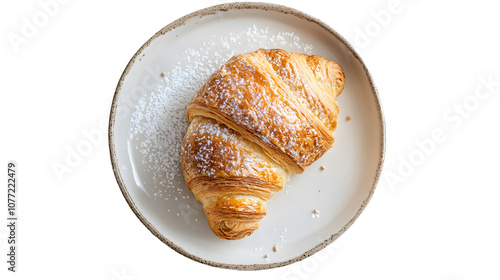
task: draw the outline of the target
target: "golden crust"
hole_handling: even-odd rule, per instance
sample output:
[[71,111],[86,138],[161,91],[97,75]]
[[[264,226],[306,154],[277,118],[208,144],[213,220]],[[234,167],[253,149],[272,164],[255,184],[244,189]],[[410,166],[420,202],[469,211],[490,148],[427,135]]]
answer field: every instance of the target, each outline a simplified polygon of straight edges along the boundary
[[212,231],[220,238],[232,240],[247,236],[257,229],[259,221],[265,216],[265,202],[284,186],[291,173],[300,173],[330,149],[334,141],[333,132],[337,125],[338,105],[334,99],[343,91],[345,76],[338,64],[320,57],[288,52],[281,50],[261,50],[236,56],[231,59],[212,75],[194,98],[187,110],[187,118],[191,122],[182,146],[182,163],[184,175],[188,187],[203,204]]

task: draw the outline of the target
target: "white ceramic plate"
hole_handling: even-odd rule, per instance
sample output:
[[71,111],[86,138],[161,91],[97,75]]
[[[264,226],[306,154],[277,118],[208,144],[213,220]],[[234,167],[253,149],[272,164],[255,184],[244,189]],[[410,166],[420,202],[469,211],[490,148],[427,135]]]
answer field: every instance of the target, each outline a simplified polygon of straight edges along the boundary
[[[136,215],[152,233],[176,251],[194,260],[214,266],[245,270],[270,268],[289,264],[310,256],[332,242],[349,227],[364,209],[374,190],[379,176],[384,154],[384,124],[381,109],[376,91],[366,67],[350,45],[333,30],[320,21],[293,9],[270,4],[254,3],[232,3],[212,7],[192,13],[168,25],[157,33],[139,49],[127,66],[118,84],[111,111],[109,134],[111,158],[116,178],[125,198]],[[185,116],[186,106],[211,73],[234,54],[253,51],[259,48],[280,48],[286,50],[319,55],[339,63],[346,73],[346,87],[338,99],[340,111],[338,127],[335,133],[336,141],[332,149],[302,174],[293,176],[285,188],[267,202],[267,216],[260,222],[260,228],[249,237],[236,241],[220,240],[211,232],[200,204],[193,196],[184,183],[180,163],[180,145],[188,125]],[[274,245],[280,250],[274,252]],[[353,118],[347,122],[346,116]],[[315,208],[320,214],[314,214]]]

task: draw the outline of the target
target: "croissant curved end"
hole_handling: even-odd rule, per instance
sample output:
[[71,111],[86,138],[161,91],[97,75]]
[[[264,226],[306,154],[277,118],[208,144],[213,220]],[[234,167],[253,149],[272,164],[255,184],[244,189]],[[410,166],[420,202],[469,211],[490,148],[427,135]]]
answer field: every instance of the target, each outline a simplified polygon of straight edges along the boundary
[[221,239],[230,240],[235,240],[242,239],[250,235],[259,228],[259,222],[240,222],[232,220],[209,219],[209,225],[211,229],[216,236]]

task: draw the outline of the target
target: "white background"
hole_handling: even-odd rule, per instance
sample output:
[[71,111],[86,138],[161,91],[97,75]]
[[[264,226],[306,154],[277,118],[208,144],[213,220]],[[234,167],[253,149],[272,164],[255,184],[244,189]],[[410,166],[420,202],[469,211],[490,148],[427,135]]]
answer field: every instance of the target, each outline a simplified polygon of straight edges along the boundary
[[[111,168],[105,128],[115,87],[124,68],[137,49],[157,31],[179,17],[202,8],[227,1],[174,1],[115,1],[3,1],[0,5],[1,88],[0,119],[2,132],[0,140],[0,163],[5,173],[8,159],[18,163],[18,273],[7,272],[7,262],[0,265],[0,279],[104,279],[108,280],[201,278],[214,279],[437,279],[443,280],[500,279],[500,144],[500,71],[499,6],[492,1],[416,1],[404,0],[348,1],[271,1],[301,10],[324,21],[351,42],[366,63],[377,85],[384,111],[387,131],[386,159],[380,183],[366,210],[345,234],[321,253],[293,265],[264,271],[246,272],[214,268],[193,261],[175,252],[151,234],[133,214],[119,190]],[[0,198],[1,225],[0,230],[0,260],[7,260],[6,179]],[[54,171],[54,165],[67,164],[68,157],[90,134],[94,140],[90,150],[61,174]],[[43,3],[57,3],[47,10]],[[432,136],[440,132],[440,139],[432,140]]]

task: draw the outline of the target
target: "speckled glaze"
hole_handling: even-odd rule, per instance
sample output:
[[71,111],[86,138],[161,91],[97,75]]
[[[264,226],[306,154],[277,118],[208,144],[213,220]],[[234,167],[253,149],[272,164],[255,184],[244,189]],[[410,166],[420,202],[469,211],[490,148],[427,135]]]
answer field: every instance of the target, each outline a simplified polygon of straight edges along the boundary
[[[378,94],[371,77],[363,62],[349,43],[331,28],[319,20],[294,9],[279,5],[264,3],[245,3],[231,3],[214,6],[191,13],[179,19],[164,27],[148,40],[137,52],[132,58],[125,69],[118,83],[112,103],[109,125],[109,144],[111,161],[114,173],[121,191],[130,207],[135,214],[146,227],[160,240],[179,253],[198,262],[217,267],[240,270],[259,270],[285,266],[302,260],[314,254],[333,242],[349,228],[363,211],[370,200],[378,182],[384,158],[385,148],[385,126]],[[318,25],[341,42],[346,49],[363,68],[374,100],[374,104],[376,108],[373,108],[380,124],[378,138],[380,143],[378,159],[378,164],[371,180],[371,185],[358,209],[352,217],[343,227],[299,256],[292,257],[287,260],[283,261],[268,263],[261,263],[245,265],[211,261],[200,257],[187,251],[170,240],[159,231],[143,214],[131,195],[125,183],[117,158],[115,127],[117,119],[117,108],[124,81],[136,62],[140,57],[143,52],[154,40],[171,31],[179,27],[184,25],[186,21],[218,13],[222,13],[233,10],[251,10],[272,11],[295,16],[299,20],[303,20]]]

